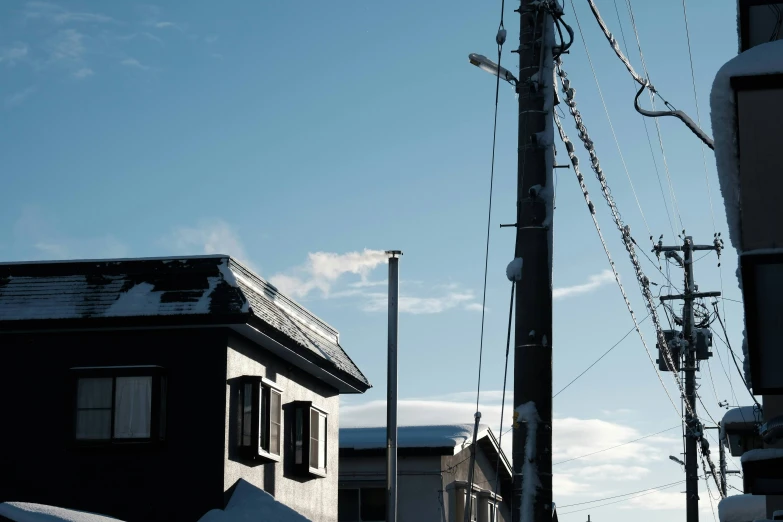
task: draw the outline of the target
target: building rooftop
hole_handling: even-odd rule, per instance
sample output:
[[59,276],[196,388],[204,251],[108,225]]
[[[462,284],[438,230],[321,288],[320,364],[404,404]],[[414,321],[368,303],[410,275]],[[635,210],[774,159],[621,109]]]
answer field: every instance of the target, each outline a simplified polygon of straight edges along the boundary
[[248,325],[321,368],[344,377],[362,391],[371,385],[340,345],[339,332],[228,255],[209,256],[9,263],[0,263],[0,331],[31,331],[82,328],[108,328],[183,325]]

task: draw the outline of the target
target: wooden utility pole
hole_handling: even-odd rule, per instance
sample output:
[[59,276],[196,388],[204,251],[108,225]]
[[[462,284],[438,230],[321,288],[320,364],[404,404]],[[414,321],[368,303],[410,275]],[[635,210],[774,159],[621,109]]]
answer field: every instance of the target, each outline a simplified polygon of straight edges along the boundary
[[[553,119],[552,113],[545,108],[546,88],[553,89],[551,79],[544,78],[544,68],[552,61],[544,42],[555,28],[545,3],[534,0],[522,0],[516,12],[520,14],[519,79],[517,86],[519,109],[518,134],[518,182],[515,257],[523,259],[521,279],[517,281],[514,358],[514,410],[524,405],[532,406],[532,414],[537,416],[536,423],[519,422],[518,429],[513,430],[513,522],[550,522],[552,518],[552,297],[550,257],[548,237],[551,218],[547,226],[547,211],[544,199],[538,196],[539,189],[547,187],[549,177],[547,169],[546,154],[552,154],[551,144],[541,143],[536,137],[546,129],[546,118]],[[528,470],[536,470],[533,476],[522,475],[526,461]],[[536,446],[526,452],[528,439]]]
[[[661,300],[683,300],[683,316],[684,364],[683,371],[685,375],[686,435],[685,456],[686,486],[686,522],[698,522],[699,518],[698,503],[699,499],[698,492],[698,443],[703,433],[703,428],[696,414],[696,399],[695,374],[697,370],[696,335],[694,329],[695,322],[693,304],[694,300],[698,298],[720,296],[720,292],[696,292],[693,270],[693,252],[701,250],[716,250],[720,252],[721,246],[717,241],[711,245],[694,245],[691,237],[685,235],[682,246],[664,246],[659,242],[653,249],[659,256],[661,252],[670,253],[668,257],[674,257],[681,263],[684,270],[684,293],[680,295],[661,296]],[[676,255],[677,250],[683,252],[683,259]]]

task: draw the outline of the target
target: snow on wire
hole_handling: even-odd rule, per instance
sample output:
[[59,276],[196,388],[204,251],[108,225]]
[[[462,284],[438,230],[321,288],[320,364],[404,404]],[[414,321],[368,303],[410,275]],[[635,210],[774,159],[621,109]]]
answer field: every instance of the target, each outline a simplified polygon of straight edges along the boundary
[[[559,77],[569,110],[575,121],[579,136],[590,156],[590,164],[601,186],[602,194],[610,209],[614,222],[621,234],[624,245],[634,267],[636,278],[655,328],[657,341],[661,348],[667,367],[674,377],[689,414],[696,419],[695,412],[688,400],[681,380],[678,374],[664,335],[651,290],[649,280],[644,273],[635,250],[635,242],[630,233],[630,227],[625,225],[615,203],[598,159],[593,142],[590,138],[574,99],[575,91],[571,86],[566,74],[562,67],[562,62],[559,57],[556,61],[556,73]],[[625,292],[596,219],[594,205],[590,200],[582,175],[578,168],[579,161],[574,152],[574,147],[566,135],[556,114],[555,121],[572,163],[593,219],[611,266],[614,275],[643,344],[660,380],[664,384],[640,329],[630,302]],[[664,385],[664,389],[678,415],[681,416],[679,411]]]

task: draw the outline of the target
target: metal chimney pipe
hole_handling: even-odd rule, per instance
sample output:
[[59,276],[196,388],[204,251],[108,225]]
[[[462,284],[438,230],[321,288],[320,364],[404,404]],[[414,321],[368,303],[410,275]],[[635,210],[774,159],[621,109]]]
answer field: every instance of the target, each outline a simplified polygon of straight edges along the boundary
[[389,257],[388,300],[388,349],[387,372],[387,485],[386,522],[397,522],[397,411],[398,389],[397,363],[398,317],[399,256],[403,255],[401,251],[393,250],[385,252]]

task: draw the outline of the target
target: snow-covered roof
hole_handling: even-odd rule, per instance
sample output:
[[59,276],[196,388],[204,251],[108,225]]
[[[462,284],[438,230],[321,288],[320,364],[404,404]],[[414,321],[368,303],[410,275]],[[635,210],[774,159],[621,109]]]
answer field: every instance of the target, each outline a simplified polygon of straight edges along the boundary
[[740,189],[736,102],[731,83],[731,77],[783,73],[783,41],[779,40],[756,46],[740,54],[722,66],[716,75],[712,88],[710,99],[712,128],[714,136],[714,148],[718,176],[725,207],[731,244],[740,252],[742,248],[740,233],[741,229]]
[[745,425],[749,427],[758,423],[761,417],[761,413],[756,411],[756,406],[742,406],[744,407],[735,408],[728,410],[724,415],[720,424],[720,437],[724,439],[726,428],[731,429],[733,425]]
[[0,504],[0,516],[4,517],[15,522],[105,522],[118,521],[118,519],[96,514],[46,505],[20,502],[5,502]]
[[343,372],[366,388],[370,383],[339,344],[339,335],[337,331],[237,261],[225,255],[160,258],[12,263],[0,263],[0,330],[67,328],[132,320],[142,325],[177,320],[192,324],[251,324],[289,347],[293,346],[318,364]]
[[755,449],[744,453],[741,457],[741,463],[766,460],[779,459],[783,458],[783,449],[766,448],[764,449]]
[[762,495],[754,495],[745,494],[729,496],[720,501],[718,505],[719,517],[720,522],[752,522],[759,518],[764,518],[766,515],[766,497]]
[[[405,426],[398,427],[398,448],[451,448],[454,454],[459,453],[464,448],[470,445],[472,441],[474,425],[470,424],[463,424],[459,425]],[[341,449],[350,449],[361,450],[386,448],[386,427],[368,427],[366,428],[340,428],[339,445]],[[480,423],[477,440],[487,436],[490,428],[486,425]]]
[[291,508],[281,503],[268,493],[240,478],[237,484],[225,510],[211,510],[201,517],[198,522],[237,522],[242,521],[265,522],[310,522],[310,520]]

